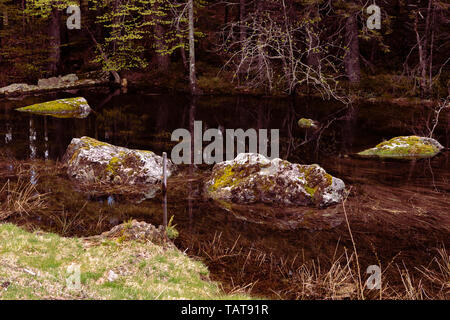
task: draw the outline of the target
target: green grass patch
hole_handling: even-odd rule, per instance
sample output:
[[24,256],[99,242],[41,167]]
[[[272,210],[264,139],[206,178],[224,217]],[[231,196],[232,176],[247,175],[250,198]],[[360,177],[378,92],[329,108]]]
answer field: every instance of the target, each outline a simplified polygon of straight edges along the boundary
[[[251,299],[245,295],[227,295],[222,292],[217,283],[208,280],[208,270],[203,264],[188,257],[171,244],[163,246],[148,242],[124,241],[120,243],[115,240],[95,241],[78,238],[65,238],[52,234],[40,232],[30,233],[12,224],[0,224],[0,284],[6,288],[0,291],[0,299],[167,299]],[[67,285],[67,278],[74,274],[67,268],[72,265],[80,266],[80,286],[74,289]],[[109,276],[111,272],[116,276],[112,281]]]

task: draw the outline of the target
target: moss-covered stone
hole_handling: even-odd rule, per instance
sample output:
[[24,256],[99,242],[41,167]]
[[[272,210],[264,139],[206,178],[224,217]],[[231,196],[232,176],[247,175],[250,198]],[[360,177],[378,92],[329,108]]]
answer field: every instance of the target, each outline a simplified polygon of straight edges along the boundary
[[233,160],[216,164],[210,177],[206,183],[206,192],[208,196],[216,200],[225,201],[242,204],[263,203],[285,205],[313,205],[321,207],[330,205],[342,201],[343,193],[345,186],[342,180],[335,178],[328,174],[319,165],[305,165],[293,164],[287,161],[279,159],[270,160],[260,154],[247,154],[243,153]]
[[384,141],[373,148],[368,149],[358,153],[359,156],[368,157],[390,158],[405,159],[427,158],[432,157],[439,153],[443,148],[443,146],[435,140],[431,138],[415,136],[402,136],[393,138],[388,141]]
[[[96,185],[94,184],[109,185],[117,185],[140,186],[145,194],[152,195],[159,189],[162,178],[162,158],[152,152],[146,151],[129,149],[112,145],[89,137],[83,137],[81,138],[73,139],[66,152],[64,159],[68,167],[67,171],[69,176],[85,184]],[[168,164],[168,176],[170,176],[175,167],[169,159]]]
[[81,97],[72,98],[56,100],[32,105],[16,109],[17,111],[43,115],[48,115],[59,118],[84,118],[88,116],[91,110],[85,98]]
[[319,124],[315,121],[311,119],[303,118],[302,118],[298,120],[298,125],[300,128],[309,129],[317,129],[319,126]]

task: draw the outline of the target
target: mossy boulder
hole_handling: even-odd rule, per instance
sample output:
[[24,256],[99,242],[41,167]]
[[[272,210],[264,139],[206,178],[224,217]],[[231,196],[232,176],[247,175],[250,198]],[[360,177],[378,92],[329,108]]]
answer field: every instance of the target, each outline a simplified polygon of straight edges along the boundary
[[390,158],[403,159],[427,158],[432,157],[439,153],[444,147],[439,142],[432,138],[415,136],[399,136],[383,142],[372,148],[368,149],[358,153],[359,156],[366,157]]
[[[67,164],[67,172],[70,177],[84,184],[91,184],[129,186],[133,186],[143,190],[149,198],[153,196],[156,191],[160,189],[160,185],[163,178],[163,158],[150,151],[134,150],[112,145],[89,137],[73,138],[67,149],[63,159]],[[175,165],[169,160],[167,162],[167,174],[169,177],[175,169]]]
[[91,111],[91,109],[87,102],[85,98],[81,97],[77,97],[75,98],[70,98],[51,101],[46,102],[32,105],[16,109],[17,111],[43,115],[48,115],[59,118],[84,118],[88,116]]
[[318,129],[320,125],[318,122],[311,119],[303,118],[302,118],[298,120],[298,125],[300,128],[307,129]]
[[262,155],[254,153],[241,153],[233,160],[218,163],[214,166],[211,176],[205,186],[206,193],[210,198],[220,201],[224,201],[241,204],[253,204],[258,203],[273,204],[285,206],[311,206],[324,207],[342,202],[344,196],[345,186],[343,181],[328,174],[318,165],[306,165],[294,164],[278,158],[271,160]]

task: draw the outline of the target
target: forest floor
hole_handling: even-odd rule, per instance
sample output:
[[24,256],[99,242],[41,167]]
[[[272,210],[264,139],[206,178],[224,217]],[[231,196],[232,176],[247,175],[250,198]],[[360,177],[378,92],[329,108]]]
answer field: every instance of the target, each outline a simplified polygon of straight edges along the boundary
[[[224,295],[216,282],[209,281],[207,268],[201,263],[190,258],[174,246],[163,246],[148,242],[103,240],[99,244],[80,238],[66,238],[53,234],[38,231],[30,233],[12,224],[0,224],[0,299],[172,299],[250,299],[244,295]],[[67,283],[76,272],[72,264],[80,266],[80,286],[76,287],[76,279],[72,286]]]
[[[437,97],[444,97],[448,95],[448,85],[445,81],[445,75],[437,82],[429,100],[420,97],[420,93],[414,80],[402,75],[391,73],[368,74],[364,73],[361,76],[361,82],[357,85],[351,85],[345,80],[339,80],[340,86],[339,93],[348,96],[354,101],[374,100],[379,101],[388,101],[401,99],[401,104],[415,104],[423,102],[430,103]],[[218,68],[205,63],[198,63],[197,68],[197,84],[202,94],[211,95],[231,95],[246,94],[260,96],[282,97],[287,95],[282,88],[274,87],[272,92],[268,92],[261,88],[252,87],[246,80],[239,81],[233,72]],[[181,65],[172,64],[167,72],[162,73],[153,66],[143,71],[127,71],[122,73],[122,77],[127,79],[130,85],[164,91],[173,91],[189,93],[189,83],[188,74]],[[302,86],[296,89],[296,95],[303,96],[316,95],[320,96],[319,93],[309,92],[308,87]]]

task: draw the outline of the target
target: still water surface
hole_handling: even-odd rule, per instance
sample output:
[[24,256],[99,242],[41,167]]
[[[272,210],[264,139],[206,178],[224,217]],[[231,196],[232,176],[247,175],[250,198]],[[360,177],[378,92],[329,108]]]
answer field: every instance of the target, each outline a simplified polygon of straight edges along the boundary
[[[305,164],[317,163],[332,175],[343,179],[350,191],[346,209],[363,269],[372,264],[404,263],[411,268],[428,263],[435,254],[434,248],[443,246],[450,247],[450,152],[446,151],[431,159],[412,161],[380,161],[354,158],[353,154],[395,136],[427,133],[426,124],[433,112],[419,106],[401,106],[384,103],[365,103],[346,108],[336,103],[314,99],[282,99],[239,96],[203,96],[194,101],[183,95],[154,94],[150,92],[113,93],[105,89],[95,89],[0,101],[0,148],[4,159],[33,160],[60,160],[73,137],[88,136],[120,146],[169,153],[176,142],[170,141],[171,134],[177,127],[192,130],[194,121],[203,121],[203,128],[238,129],[280,129],[280,157],[290,161]],[[337,255],[352,247],[342,205],[320,210],[312,208],[281,208],[262,206],[239,207],[232,213],[205,199],[201,190],[211,166],[184,166],[178,174],[168,180],[168,210],[181,234],[175,244],[192,255],[201,257],[210,268],[213,279],[221,281],[226,289],[253,283],[253,293],[266,296],[296,298],[291,276],[298,265],[316,258],[326,265]],[[162,222],[161,196],[133,205],[121,196],[96,197],[80,192],[66,177],[59,175],[56,182],[35,173],[31,165],[29,175],[31,180],[45,190],[55,192],[63,213],[73,221],[62,230],[50,217],[32,216],[25,222],[66,235],[82,236],[102,232],[123,221],[133,218],[158,224]],[[35,103],[73,96],[85,96],[94,112],[86,119],[62,119],[19,113],[13,109]],[[450,145],[450,113],[442,114],[434,136],[447,149]],[[301,130],[296,123],[302,117],[318,120],[322,125],[322,130],[315,132]],[[79,206],[69,202],[70,194],[75,194],[90,205]],[[13,172],[16,162],[4,160],[0,169]]]

